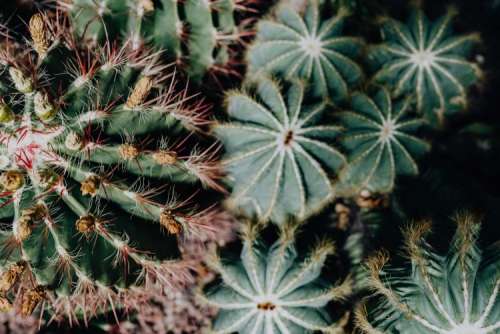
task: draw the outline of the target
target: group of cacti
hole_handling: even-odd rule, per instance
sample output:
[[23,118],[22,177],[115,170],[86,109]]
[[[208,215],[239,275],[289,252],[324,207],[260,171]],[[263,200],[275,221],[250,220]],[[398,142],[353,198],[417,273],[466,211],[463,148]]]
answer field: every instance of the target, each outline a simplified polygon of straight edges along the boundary
[[[29,17],[26,37],[8,30],[0,34],[0,278],[0,311],[32,315],[73,325],[111,314],[114,322],[168,296],[185,296],[185,303],[205,304],[218,309],[210,330],[216,333],[268,334],[309,333],[389,333],[500,334],[500,243],[481,249],[478,242],[480,223],[470,214],[456,216],[456,232],[446,251],[435,250],[426,239],[431,223],[410,224],[402,229],[407,257],[388,268],[388,251],[373,252],[364,245],[373,212],[405,210],[393,198],[401,178],[419,176],[419,163],[451,119],[469,106],[471,86],[477,86],[483,75],[479,64],[471,59],[479,34],[455,34],[452,25],[454,9],[438,19],[429,19],[421,8],[411,8],[407,24],[376,12],[381,41],[370,47],[361,30],[351,26],[351,17],[365,24],[373,8],[383,7],[380,0],[367,3],[351,0],[231,0],[59,0]],[[233,228],[240,230],[240,242],[219,252],[213,250],[230,240]],[[162,326],[165,332],[196,332],[203,325],[187,324],[185,329]],[[333,210],[338,223],[331,236],[326,216]],[[331,260],[339,240],[336,234],[348,233],[338,252],[340,260]],[[208,268],[219,276],[209,284],[201,277]],[[223,94],[226,114],[213,116]],[[320,232],[311,227],[314,219],[322,221]],[[211,78],[228,84],[211,85]],[[240,88],[223,92],[225,86]],[[233,253],[241,248],[240,259]]]

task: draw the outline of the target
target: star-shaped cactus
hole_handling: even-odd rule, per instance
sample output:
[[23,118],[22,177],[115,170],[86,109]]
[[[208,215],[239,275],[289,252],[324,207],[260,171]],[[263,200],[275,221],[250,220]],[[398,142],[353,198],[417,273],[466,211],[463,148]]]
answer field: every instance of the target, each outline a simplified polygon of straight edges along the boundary
[[442,123],[446,114],[460,111],[467,107],[468,99],[468,88],[477,82],[481,76],[481,71],[477,65],[469,60],[475,44],[479,39],[478,34],[458,35],[453,34],[451,23],[454,15],[453,11],[434,22],[430,21],[421,10],[415,10],[406,25],[390,18],[382,19],[382,34],[384,43],[373,48],[369,55],[369,61],[377,70],[374,78],[377,82],[392,85],[396,96],[414,94],[416,98],[417,111],[425,114],[430,123],[438,125]]
[[213,261],[213,266],[221,275],[222,283],[208,291],[206,298],[209,303],[219,308],[219,312],[214,322],[213,328],[216,334],[228,334],[236,332],[241,334],[260,333],[273,334],[321,332],[326,333],[341,333],[341,321],[333,322],[324,308],[332,300],[342,300],[351,293],[351,283],[349,279],[337,286],[327,286],[319,278],[327,256],[332,253],[333,247],[328,243],[322,243],[315,248],[310,256],[302,261],[298,260],[299,255],[294,245],[294,234],[290,231],[285,229],[280,238],[269,248],[252,233],[246,233],[240,261],[223,262],[218,258]]
[[359,83],[363,75],[360,67],[354,60],[359,54],[363,45],[359,38],[349,37],[342,35],[343,26],[348,13],[344,10],[340,10],[336,16],[323,18],[321,13],[320,6],[316,0],[307,1],[307,5],[303,16],[294,6],[289,4],[280,6],[275,13],[275,19],[263,20],[259,22],[256,40],[248,52],[249,74],[257,74],[263,72],[269,72],[278,74],[286,78],[298,77],[310,82],[314,96],[329,96],[335,103],[344,100],[348,97],[350,88]]
[[388,91],[381,87],[371,97],[361,93],[353,93],[352,104],[352,111],[345,111],[338,115],[345,130],[345,134],[341,141],[348,152],[349,163],[340,174],[340,182],[337,187],[340,193],[346,192],[351,194],[366,190],[375,193],[388,193],[393,189],[395,181],[397,175],[414,175],[418,173],[418,166],[415,160],[429,149],[428,144],[415,135],[426,121],[411,113],[411,103],[409,99],[393,101]]
[[227,96],[227,111],[232,121],[215,126],[215,133],[224,144],[226,155],[223,164],[229,175],[229,180],[233,188],[233,194],[229,201],[230,206],[241,208],[248,216],[256,216],[263,221],[270,220],[279,224],[291,216],[303,219],[324,205],[333,195],[329,172],[338,170],[344,163],[344,156],[329,144],[339,135],[339,127],[322,122],[328,105],[324,102],[308,105],[304,104],[305,87],[301,82],[286,83],[283,88],[269,78],[262,78],[247,92],[233,92]]
[[477,245],[479,226],[473,217],[461,216],[457,218],[458,228],[447,254],[443,255],[437,253],[425,240],[425,235],[429,232],[430,223],[417,224],[406,230],[406,248],[412,265],[405,268],[392,268],[385,265],[388,260],[387,255],[382,252],[368,261],[368,267],[371,277],[371,285],[378,296],[374,302],[359,308],[356,315],[358,327],[368,334],[392,333],[419,334],[495,334],[500,332],[500,248],[498,242],[481,252]]

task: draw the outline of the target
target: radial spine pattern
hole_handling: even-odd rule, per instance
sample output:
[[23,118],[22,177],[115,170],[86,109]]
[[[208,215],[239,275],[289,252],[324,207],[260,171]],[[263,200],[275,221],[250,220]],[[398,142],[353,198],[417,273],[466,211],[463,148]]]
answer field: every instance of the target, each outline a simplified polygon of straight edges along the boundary
[[281,223],[291,216],[302,219],[323,206],[333,195],[330,177],[331,173],[340,169],[346,159],[331,144],[339,134],[340,128],[320,121],[325,119],[328,108],[326,103],[306,104],[304,86],[301,82],[284,83],[282,87],[276,82],[264,77],[246,92],[233,92],[227,96],[227,112],[231,121],[215,126],[214,130],[224,145],[226,155],[223,164],[229,175],[228,178],[234,191],[229,201],[231,206],[241,209],[249,216],[257,216],[260,220]]

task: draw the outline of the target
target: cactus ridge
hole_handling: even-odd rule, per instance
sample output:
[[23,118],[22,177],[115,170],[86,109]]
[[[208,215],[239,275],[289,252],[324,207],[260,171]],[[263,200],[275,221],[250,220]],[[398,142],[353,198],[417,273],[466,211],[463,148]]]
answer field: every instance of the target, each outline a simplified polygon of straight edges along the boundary
[[[216,209],[209,208],[201,211],[190,205],[190,199],[182,200],[170,185],[177,184],[196,189],[209,186],[219,188],[215,148],[190,144],[197,135],[192,131],[207,123],[208,106],[199,98],[192,97],[176,79],[171,68],[158,61],[160,55],[144,49],[132,50],[128,42],[122,46],[107,45],[93,51],[78,44],[67,26],[65,16],[59,13],[35,14],[30,21],[31,40],[25,46],[6,39],[0,53],[0,94],[3,98],[0,104],[0,156],[1,216],[0,246],[4,273],[11,272],[12,266],[22,265],[25,270],[2,290],[2,295],[19,296],[12,288],[20,281],[23,298],[21,312],[28,315],[42,302],[55,312],[68,312],[70,316],[91,314],[111,303],[127,303],[127,297],[138,293],[127,288],[159,283],[165,286],[173,286],[189,279],[189,264],[179,259],[178,239],[211,233],[210,222],[220,214]],[[152,140],[154,135],[162,140]]]

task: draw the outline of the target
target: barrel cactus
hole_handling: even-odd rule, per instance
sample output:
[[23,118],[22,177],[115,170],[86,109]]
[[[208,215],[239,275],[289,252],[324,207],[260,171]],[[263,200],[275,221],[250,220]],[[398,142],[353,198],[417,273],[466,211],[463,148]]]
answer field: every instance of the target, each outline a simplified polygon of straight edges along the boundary
[[376,303],[368,303],[368,307],[360,307],[357,313],[357,321],[360,328],[367,334],[389,333],[428,334],[440,333],[445,334],[495,334],[500,330],[500,300],[499,296],[500,284],[500,245],[497,243],[482,251],[478,248],[477,241],[480,226],[474,218],[469,216],[461,216],[456,219],[458,227],[448,252],[444,255],[439,254],[426,242],[425,237],[431,227],[429,223],[416,224],[406,230],[406,249],[412,265],[405,268],[385,268],[388,256],[382,252],[370,260],[367,266],[371,275],[370,284],[378,296]]
[[481,71],[477,64],[470,60],[475,44],[479,41],[479,34],[455,35],[452,28],[452,20],[456,12],[451,10],[444,16],[434,22],[430,21],[421,10],[414,10],[406,25],[391,18],[381,18],[383,43],[372,48],[368,56],[369,63],[376,69],[374,80],[391,86],[396,96],[412,94],[416,97],[417,110],[425,115],[431,124],[437,125],[442,124],[447,114],[464,110],[468,103],[468,89],[481,78]]
[[241,209],[247,216],[255,216],[262,221],[271,221],[280,224],[292,216],[298,219],[303,219],[319,209],[334,196],[329,176],[343,165],[345,160],[343,155],[331,145],[340,132],[340,127],[321,122],[327,118],[327,102],[307,103],[305,99],[306,89],[303,83],[297,81],[280,84],[268,78],[262,77],[245,92],[233,92],[228,94],[226,104],[230,122],[214,125],[214,132],[223,143],[226,153],[222,163],[229,175],[228,180],[234,191],[228,202],[230,207]]
[[352,111],[341,112],[338,116],[345,131],[341,141],[348,152],[348,165],[340,174],[339,192],[349,195],[358,193],[364,189],[372,193],[388,193],[393,189],[395,181],[397,175],[414,175],[418,173],[418,166],[415,160],[428,150],[428,144],[418,136],[418,131],[425,123],[424,119],[412,114],[411,99],[392,100],[388,90],[384,88],[379,88],[370,96],[360,93],[353,94],[352,101]]
[[343,333],[342,328],[343,319],[334,323],[324,308],[329,301],[336,300],[341,301],[350,295],[351,283],[349,279],[336,286],[329,286],[319,278],[326,259],[334,250],[331,243],[325,242],[319,244],[312,252],[310,256],[302,260],[294,245],[294,229],[288,226],[283,228],[281,235],[275,243],[269,247],[259,238],[254,228],[248,228],[243,237],[244,243],[240,261],[224,261],[216,256],[212,262],[214,269],[220,273],[223,283],[210,289],[206,294],[206,301],[220,309],[213,326],[215,333],[226,334],[237,332],[241,334],[254,333],[282,334],[287,333],[311,333],[315,332],[332,333]]
[[45,300],[54,313],[67,312],[71,315],[86,315],[100,309],[109,302],[117,308],[120,302],[134,302],[126,297],[131,286],[181,283],[189,277],[189,267],[179,259],[177,239],[210,231],[209,223],[218,212],[209,209],[199,212],[192,209],[165,185],[182,184],[188,190],[195,191],[203,186],[217,186],[217,168],[212,161],[213,152],[187,144],[194,138],[192,131],[204,122],[205,105],[200,101],[191,101],[185,90],[177,88],[178,84],[169,69],[158,61],[156,53],[110,45],[93,51],[77,44],[64,22],[63,17],[55,14],[35,14],[29,22],[31,38],[25,46],[5,39],[0,50],[0,158],[1,216],[0,245],[3,273],[0,280],[0,309],[12,308],[12,298],[20,297],[20,313],[29,314]]
[[310,0],[307,4],[303,15],[293,4],[285,3],[278,7],[274,18],[262,20],[258,23],[256,39],[248,52],[249,74],[253,75],[268,72],[287,78],[297,77],[306,80],[311,86],[312,95],[330,97],[333,102],[342,102],[348,97],[350,88],[360,83],[363,75],[362,69],[355,61],[362,49],[363,44],[360,38],[344,36],[342,32],[348,12],[344,9],[340,9],[336,15],[328,15],[322,12],[318,0]]
[[251,33],[248,28],[251,19],[244,19],[250,13],[254,14],[259,12],[253,5],[258,0],[209,0],[205,1],[195,0],[178,1],[174,0],[163,0],[159,1],[145,0],[66,0],[66,6],[72,15],[73,23],[78,29],[78,33],[90,41],[100,41],[107,38],[119,38],[121,33],[133,41],[133,46],[137,47],[145,43],[165,51],[168,59],[187,66],[187,71],[194,80],[201,80],[207,72],[231,72],[235,60],[234,55],[235,47],[241,44],[242,40]]

